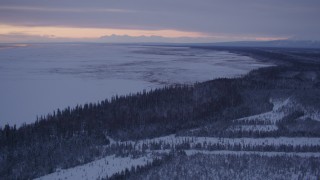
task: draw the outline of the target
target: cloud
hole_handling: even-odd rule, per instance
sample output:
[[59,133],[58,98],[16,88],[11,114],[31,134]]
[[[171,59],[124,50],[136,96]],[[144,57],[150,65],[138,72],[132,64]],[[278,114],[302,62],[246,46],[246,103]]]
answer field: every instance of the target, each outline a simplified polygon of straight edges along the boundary
[[0,10],[20,11],[26,11],[45,12],[54,12],[59,13],[57,12],[72,13],[135,13],[138,11],[122,9],[118,9],[98,8],[62,8],[44,7],[40,7],[22,6],[0,6]]
[[0,34],[0,42],[5,43],[18,43],[23,42],[27,43],[38,42],[52,42],[53,39],[47,36],[31,35],[24,34],[20,33],[12,33],[8,34]]
[[196,32],[181,31],[168,29],[160,30],[154,30],[132,29],[122,29],[100,28],[92,28],[70,27],[64,27],[42,26],[15,26],[0,24],[0,34],[21,33],[30,35],[34,35],[51,36],[51,35],[62,38],[97,38],[101,36],[114,34],[118,35],[141,36],[145,35],[146,36],[160,36],[173,38],[176,37],[206,37],[206,35],[202,33]]

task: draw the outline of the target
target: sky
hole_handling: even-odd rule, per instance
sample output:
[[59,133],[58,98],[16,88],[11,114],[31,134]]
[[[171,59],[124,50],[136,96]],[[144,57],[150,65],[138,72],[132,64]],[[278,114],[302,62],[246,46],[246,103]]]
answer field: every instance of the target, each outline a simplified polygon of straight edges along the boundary
[[320,40],[320,0],[315,0],[0,0],[0,42],[36,42],[85,41],[93,41],[97,42],[112,41],[116,42],[129,41],[144,41],[193,42],[256,41],[291,39],[302,40]]

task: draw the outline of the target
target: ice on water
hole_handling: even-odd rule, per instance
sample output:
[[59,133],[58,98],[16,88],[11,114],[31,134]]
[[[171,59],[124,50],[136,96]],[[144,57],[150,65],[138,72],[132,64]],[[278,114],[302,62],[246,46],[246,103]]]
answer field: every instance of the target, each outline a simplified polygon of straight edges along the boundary
[[84,43],[82,44],[31,44],[24,46],[10,46],[0,49],[0,126],[17,124],[18,126],[25,122],[30,123],[35,121],[37,115],[45,115],[52,112],[58,108],[72,107],[78,104],[100,101],[117,94],[121,95],[161,87],[165,85],[200,82],[220,77],[232,77],[242,75],[253,69],[267,65],[248,57],[225,52],[183,47],[127,45],[95,44]]

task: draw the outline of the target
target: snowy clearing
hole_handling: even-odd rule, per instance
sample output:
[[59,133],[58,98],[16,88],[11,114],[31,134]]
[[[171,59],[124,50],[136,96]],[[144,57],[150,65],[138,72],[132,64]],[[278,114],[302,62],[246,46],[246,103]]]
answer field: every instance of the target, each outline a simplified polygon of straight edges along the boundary
[[137,165],[142,166],[153,161],[151,155],[146,155],[146,156],[134,159],[129,157],[115,157],[115,155],[112,155],[83,165],[72,168],[62,170],[58,170],[55,172],[36,179],[39,180],[57,180],[61,179],[75,180],[79,180],[98,179],[112,176],[116,173],[123,171],[127,168],[130,170],[132,166],[136,167]]
[[284,100],[275,100],[271,99],[270,101],[273,105],[273,109],[272,111],[260,114],[242,118],[235,120],[236,121],[260,121],[271,122],[273,125],[284,117],[290,112],[292,111],[293,105],[289,97],[288,99]]

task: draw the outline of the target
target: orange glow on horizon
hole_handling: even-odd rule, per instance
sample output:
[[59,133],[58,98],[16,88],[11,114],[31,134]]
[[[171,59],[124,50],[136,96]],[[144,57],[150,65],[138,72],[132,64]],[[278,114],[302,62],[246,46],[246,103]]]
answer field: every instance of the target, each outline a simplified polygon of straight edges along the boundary
[[18,34],[39,36],[43,36],[51,38],[98,38],[103,36],[118,35],[122,36],[125,35],[136,37],[139,36],[159,36],[171,38],[184,37],[195,37],[193,38],[202,37],[206,37],[204,34],[196,32],[181,31],[175,30],[148,30],[126,29],[102,28],[91,28],[69,27],[64,27],[42,26],[20,26],[4,25],[0,24],[0,34],[4,35],[11,34]]
[[0,42],[18,42],[23,41],[24,36],[29,39],[34,37],[36,42],[38,37],[43,38],[49,41],[53,40],[62,41],[67,40],[94,41],[104,36],[112,36],[110,35],[125,36],[136,37],[143,36],[148,37],[153,36],[157,36],[167,38],[173,38],[171,39],[182,37],[189,38],[189,42],[213,42],[248,41],[261,41],[284,40],[290,38],[288,37],[263,36],[247,35],[226,34],[220,33],[215,33],[207,34],[199,32],[185,31],[174,30],[170,29],[162,30],[150,30],[128,29],[104,28],[93,28],[71,27],[37,26],[17,26],[4,24],[0,24]]

